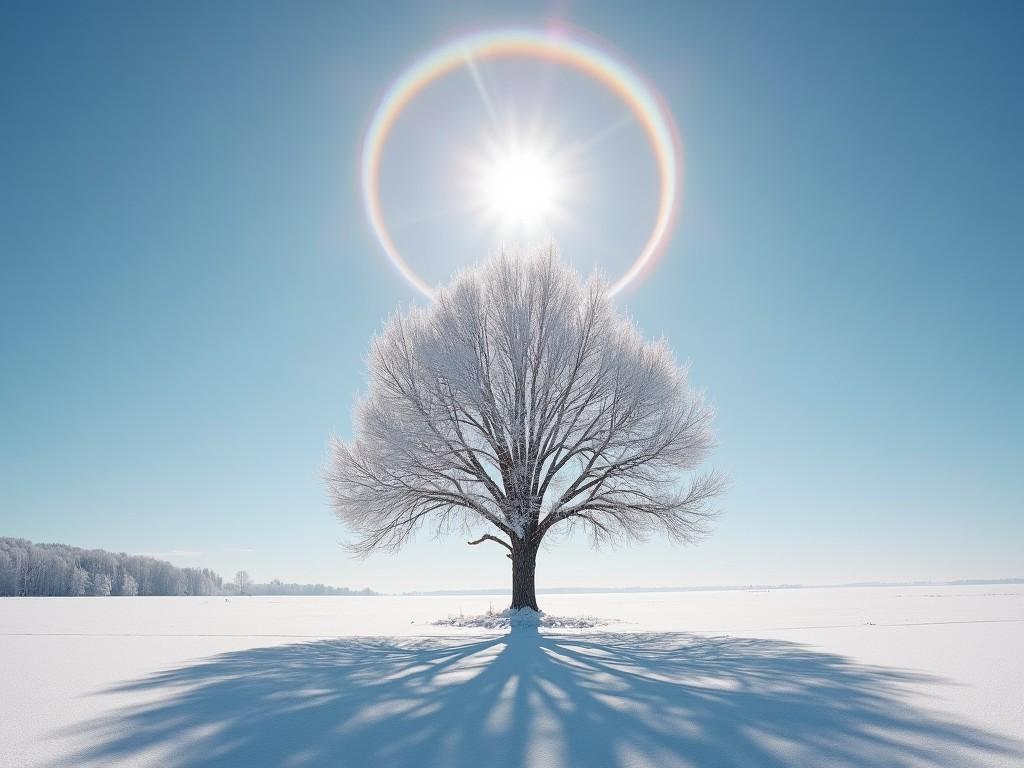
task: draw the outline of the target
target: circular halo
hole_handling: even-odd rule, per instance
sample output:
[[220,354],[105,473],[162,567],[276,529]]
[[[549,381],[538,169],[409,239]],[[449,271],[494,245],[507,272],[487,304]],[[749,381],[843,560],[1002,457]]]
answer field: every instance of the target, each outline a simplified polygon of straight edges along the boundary
[[410,65],[390,86],[373,117],[364,140],[362,160],[362,188],[364,204],[370,224],[383,249],[399,272],[417,289],[430,299],[435,292],[403,259],[385,223],[380,199],[379,174],[384,145],[402,111],[429,84],[452,71],[476,60],[504,57],[526,57],[546,60],[574,68],[603,84],[626,104],[641,124],[654,155],[659,173],[659,205],[655,223],[641,252],[625,273],[610,286],[610,294],[618,293],[655,263],[670,232],[676,210],[680,151],[673,119],[656,92],[625,64],[593,45],[571,37],[563,30],[537,30],[518,28],[476,32],[459,37],[430,51]]

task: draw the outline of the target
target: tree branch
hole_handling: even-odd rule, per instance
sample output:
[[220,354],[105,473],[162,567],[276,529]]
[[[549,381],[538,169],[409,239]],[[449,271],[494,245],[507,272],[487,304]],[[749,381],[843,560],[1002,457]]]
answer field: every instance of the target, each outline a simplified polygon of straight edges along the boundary
[[490,534],[484,534],[477,540],[466,542],[470,545],[477,545],[486,540],[490,540],[500,544],[508,549],[509,553],[505,555],[511,559],[512,555],[512,547],[506,542]]

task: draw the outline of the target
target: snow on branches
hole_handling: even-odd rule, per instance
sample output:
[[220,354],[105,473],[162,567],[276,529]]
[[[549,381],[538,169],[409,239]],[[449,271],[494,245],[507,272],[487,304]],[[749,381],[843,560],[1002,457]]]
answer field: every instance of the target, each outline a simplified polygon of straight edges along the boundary
[[357,405],[355,440],[335,443],[326,476],[335,512],[359,537],[350,547],[360,554],[399,547],[425,523],[440,532],[482,530],[511,551],[531,549],[555,526],[584,529],[596,544],[615,538],[641,539],[656,530],[675,540],[691,541],[705,531],[724,481],[714,472],[697,472],[712,446],[713,410],[689,383],[665,341],[647,341],[610,300],[607,284],[595,278],[586,283],[549,248],[529,255],[502,254],[457,276],[432,304],[392,315],[370,345],[368,394]]

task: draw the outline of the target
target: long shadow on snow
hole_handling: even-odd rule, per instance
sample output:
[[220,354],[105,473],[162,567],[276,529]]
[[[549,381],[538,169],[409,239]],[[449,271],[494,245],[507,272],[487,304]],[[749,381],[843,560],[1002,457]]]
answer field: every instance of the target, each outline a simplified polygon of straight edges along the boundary
[[383,639],[353,638],[233,652],[113,688],[113,692],[159,693],[159,701],[130,707],[80,727],[95,745],[72,757],[74,765],[141,764],[153,750],[170,749],[160,766],[432,766],[510,768],[527,765],[606,766],[859,766],[982,766],[993,756],[1021,756],[1021,744],[905,704],[906,687],[930,679],[918,673],[861,665],[845,658],[782,641],[668,634],[548,635],[521,629],[509,635],[468,641],[458,638]]

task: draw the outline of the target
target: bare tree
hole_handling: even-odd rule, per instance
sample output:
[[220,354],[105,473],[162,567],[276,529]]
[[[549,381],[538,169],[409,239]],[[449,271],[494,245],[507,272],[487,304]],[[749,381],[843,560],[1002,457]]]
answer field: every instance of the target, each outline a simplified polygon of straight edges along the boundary
[[247,571],[242,570],[235,573],[234,582],[238,590],[239,595],[244,595],[251,584],[251,579]]
[[478,538],[468,543],[497,542],[512,560],[513,608],[536,607],[535,562],[541,541],[554,528],[585,531],[596,545],[618,538],[641,540],[655,530],[674,540],[688,543],[704,533],[724,481],[714,472],[695,472],[712,446],[713,410],[689,384],[665,341],[645,341],[633,323],[615,310],[603,280],[584,282],[549,249],[528,256],[503,254],[460,275],[428,305],[393,315],[370,345],[368,394],[357,404],[355,441],[335,441],[326,477],[336,514],[359,536],[349,547],[363,556],[379,549],[398,549],[425,523],[441,534],[461,529]]

